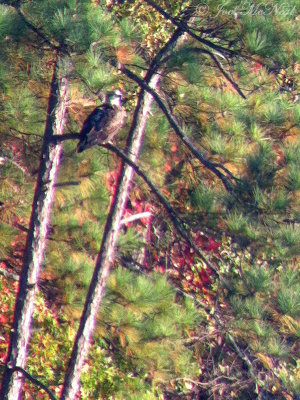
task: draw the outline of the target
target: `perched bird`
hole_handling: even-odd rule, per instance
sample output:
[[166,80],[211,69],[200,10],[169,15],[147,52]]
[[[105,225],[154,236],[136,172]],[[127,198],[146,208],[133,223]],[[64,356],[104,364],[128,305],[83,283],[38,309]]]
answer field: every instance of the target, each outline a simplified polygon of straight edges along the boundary
[[109,93],[108,93],[106,102],[102,105],[96,108],[87,118],[84,122],[80,133],[81,137],[77,147],[77,152],[79,153],[93,146],[111,142],[121,129],[124,124],[126,117],[126,111],[122,104],[123,92],[118,89]]

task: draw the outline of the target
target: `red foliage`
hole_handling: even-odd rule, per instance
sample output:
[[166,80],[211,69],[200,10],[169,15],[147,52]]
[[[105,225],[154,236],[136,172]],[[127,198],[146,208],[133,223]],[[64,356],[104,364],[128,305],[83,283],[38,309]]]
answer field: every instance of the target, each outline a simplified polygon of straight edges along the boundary
[[[148,252],[148,255],[143,262],[144,266],[150,270],[154,270],[163,274],[167,271],[170,276],[176,280],[179,286],[183,287],[184,290],[204,293],[209,297],[211,285],[215,279],[215,272],[212,270],[201,261],[193,248],[184,241],[177,238],[169,242],[169,250],[163,250],[159,244],[164,236],[158,237],[156,232],[152,229],[151,218],[149,216],[132,221],[125,221],[124,225],[126,228],[135,226],[138,231],[144,231],[147,227],[147,234],[143,237],[149,244],[154,246],[153,252]],[[219,250],[221,243],[217,241],[211,236],[207,235],[203,231],[198,231],[192,234],[194,243],[205,256],[219,256]],[[123,215],[123,219],[151,210],[155,214],[154,206],[143,198],[140,191],[137,196],[132,196],[128,203]],[[177,156],[178,150],[177,143],[173,142],[170,146],[170,154],[164,165],[166,175],[177,168],[183,167],[177,163],[181,160]],[[107,188],[114,197],[116,188],[119,172],[113,171],[109,173],[106,182]],[[177,179],[174,174],[178,188],[180,201],[176,200],[177,208],[181,206],[184,208],[184,196],[181,194],[186,191],[186,182]],[[163,186],[162,193],[166,196],[170,196],[170,192]],[[155,251],[156,242],[159,248]]]
[[171,147],[171,152],[175,153],[176,151],[177,153],[178,148],[176,144],[173,144]]
[[[159,248],[156,254],[154,254],[149,264],[152,265],[154,270],[163,274],[167,271],[172,280],[186,291],[191,291],[204,294],[208,302],[212,294],[211,286],[215,279],[215,272],[209,267],[202,263],[194,249],[187,243],[181,240],[175,239],[170,248],[168,253],[164,252]],[[194,243],[205,256],[209,258],[209,255],[219,255],[218,250],[220,246],[220,242],[216,241],[210,236],[205,235],[203,232],[198,231],[194,235]]]
[[116,171],[110,171],[106,179],[106,186],[109,192],[113,195],[115,195],[116,189],[116,184],[118,179],[119,173]]
[[8,317],[3,314],[0,314],[0,324],[4,325],[4,324],[8,323],[9,320]]
[[221,243],[214,240],[211,236],[207,236],[205,235],[201,232],[197,232],[195,242],[203,251],[212,252],[216,254],[219,254],[218,251],[217,251],[220,246]]
[[172,166],[170,162],[168,161],[167,161],[164,166],[165,171],[168,172],[172,171]]
[[254,72],[256,72],[260,70],[261,68],[262,70],[262,64],[260,62],[256,61],[251,67],[250,69]]

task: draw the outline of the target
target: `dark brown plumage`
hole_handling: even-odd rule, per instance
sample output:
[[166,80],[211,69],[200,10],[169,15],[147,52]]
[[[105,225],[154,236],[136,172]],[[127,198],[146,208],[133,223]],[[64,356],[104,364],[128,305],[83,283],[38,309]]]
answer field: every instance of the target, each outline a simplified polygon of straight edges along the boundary
[[112,141],[119,132],[123,126],[126,118],[126,111],[122,105],[122,94],[121,90],[116,90],[107,95],[107,102],[94,110],[86,119],[80,132],[81,137],[77,147],[77,152],[79,153],[93,146],[107,143]]

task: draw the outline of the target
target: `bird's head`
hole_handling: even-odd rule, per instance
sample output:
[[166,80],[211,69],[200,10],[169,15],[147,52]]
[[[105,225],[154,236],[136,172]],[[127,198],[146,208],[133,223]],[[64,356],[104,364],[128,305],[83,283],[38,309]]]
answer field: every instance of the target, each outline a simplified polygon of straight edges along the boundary
[[120,106],[122,105],[123,93],[120,89],[117,89],[113,91],[108,93],[107,96],[107,101],[110,105],[115,106]]

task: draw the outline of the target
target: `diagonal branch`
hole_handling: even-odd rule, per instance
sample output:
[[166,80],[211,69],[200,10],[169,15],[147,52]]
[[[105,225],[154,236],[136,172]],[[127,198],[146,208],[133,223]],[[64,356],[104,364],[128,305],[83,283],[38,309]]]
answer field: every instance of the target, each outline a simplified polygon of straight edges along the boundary
[[[222,182],[227,191],[230,192],[233,190],[233,184],[228,180],[232,179],[236,179],[230,171],[220,164],[211,162],[192,144],[190,140],[185,134],[178,124],[175,119],[172,115],[170,111],[156,91],[151,88],[144,80],[140,78],[127,68],[123,65],[121,65],[120,70],[131,79],[135,81],[138,85],[144,89],[153,96],[158,105],[165,115],[174,131],[179,136],[182,141],[196,158],[206,167],[214,173]],[[227,176],[224,175],[218,168],[222,169],[226,172]]]
[[21,2],[19,1],[18,0],[10,3],[2,0],[1,2],[0,0],[0,4],[4,4],[13,7],[25,25],[39,37],[45,43],[52,49],[57,51],[58,50],[62,50],[61,46],[54,45],[47,37],[44,33],[29,21],[28,20],[23,13],[20,8],[21,6]]
[[53,393],[48,387],[39,380],[34,377],[25,370],[22,368],[17,366],[13,368],[12,367],[12,372],[19,372],[23,374],[25,378],[26,378],[36,385],[38,386],[46,392],[51,400],[57,400],[56,396]]
[[112,151],[118,155],[121,159],[131,166],[137,175],[141,177],[151,190],[157,198],[167,212],[169,216],[171,221],[178,232],[186,241],[189,245],[195,252],[200,259],[205,262],[206,265],[216,272],[218,272],[215,267],[211,264],[199,250],[199,248],[195,245],[187,231],[184,226],[184,222],[178,216],[176,212],[169,202],[165,198],[160,191],[152,182],[149,178],[139,167],[136,163],[135,163],[121,151],[121,150],[109,143],[101,146]]
[[197,48],[191,48],[192,51],[195,52],[203,53],[209,55],[216,65],[219,70],[223,75],[232,85],[240,96],[244,99],[246,99],[246,97],[243,93],[239,87],[233,80],[230,76],[224,69],[217,59],[213,53],[205,49]]

